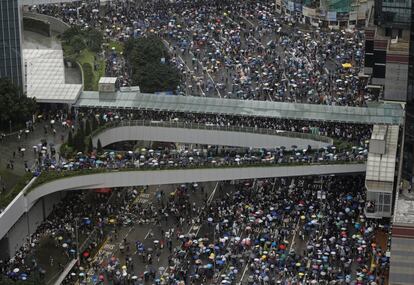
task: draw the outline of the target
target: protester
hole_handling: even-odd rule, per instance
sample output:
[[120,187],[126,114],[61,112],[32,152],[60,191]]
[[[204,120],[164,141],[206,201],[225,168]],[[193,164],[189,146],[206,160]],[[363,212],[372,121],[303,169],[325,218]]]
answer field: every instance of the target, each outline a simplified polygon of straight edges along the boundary
[[[106,40],[117,42],[125,42],[130,38],[155,34],[162,37],[171,52],[172,60],[181,71],[183,80],[179,90],[180,94],[227,97],[246,99],[280,101],[335,105],[364,106],[367,101],[377,100],[376,95],[370,94],[366,88],[366,82],[358,77],[362,70],[364,51],[363,45],[364,37],[363,31],[328,31],[307,27],[303,29],[289,18],[278,15],[274,10],[275,3],[271,1],[217,1],[213,0],[201,1],[182,0],[172,1],[124,1],[116,0],[101,6],[99,1],[78,2],[53,5],[32,6],[30,10],[58,17],[69,24],[84,27],[94,27],[104,32]],[[107,66],[106,75],[118,77],[122,86],[130,86],[130,75],[122,54],[111,51],[105,54]]]

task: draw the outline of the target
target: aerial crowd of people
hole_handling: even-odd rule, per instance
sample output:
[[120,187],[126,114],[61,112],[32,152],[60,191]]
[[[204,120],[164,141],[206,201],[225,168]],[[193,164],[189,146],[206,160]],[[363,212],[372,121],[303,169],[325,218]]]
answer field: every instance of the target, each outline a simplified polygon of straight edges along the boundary
[[[68,274],[63,284],[176,284],[335,285],[386,285],[389,263],[383,241],[387,228],[378,229],[379,222],[365,219],[366,200],[363,175],[259,179],[217,183],[218,192],[212,191],[209,198],[203,184],[191,183],[175,186],[171,194],[159,189],[149,193],[156,198],[148,203],[136,202],[140,195],[137,187],[69,193],[51,209],[49,215],[12,258],[0,261],[0,280],[45,280],[45,275],[55,267],[62,271],[66,264],[54,261],[53,254],[62,256],[65,263],[80,256],[80,262]],[[293,18],[275,13],[275,1],[180,0],[127,1],[115,0],[104,3],[92,1],[30,6],[30,10],[59,18],[71,25],[96,28],[103,32],[106,40],[121,43],[129,39],[154,35],[159,36],[170,52],[170,60],[181,72],[181,84],[173,92],[184,95],[365,107],[368,102],[377,100],[377,94],[370,93],[363,78],[359,76],[363,68],[364,46],[364,32],[359,30],[325,30],[299,25]],[[25,170],[38,176],[46,172],[64,172],[93,169],[167,168],[215,167],[301,163],[358,162],[367,160],[372,125],[217,114],[205,114],[150,110],[113,110],[80,108],[69,115],[60,112],[55,116],[43,116],[44,132],[60,133],[62,143],[68,132],[75,131],[88,120],[96,120],[101,129],[136,120],[227,127],[249,128],[313,134],[334,139],[336,143],[319,149],[290,145],[259,149],[209,145],[162,144],[152,147],[133,147],[124,143],[108,146],[102,151],[80,152],[70,157],[63,157],[51,142],[44,139],[32,147],[34,166],[25,163]],[[103,51],[107,75],[117,77],[122,87],[132,84],[129,66],[122,54]],[[151,226],[146,238],[135,240],[119,234],[125,227],[134,230]],[[37,125],[31,125],[27,132],[23,131],[18,134],[20,156],[30,157],[23,143]],[[116,245],[116,251],[101,256],[100,244],[108,239]],[[46,239],[51,243],[47,265],[38,265],[46,263],[38,250]],[[15,152],[8,165],[13,169]]]
[[[157,1],[113,1],[103,4],[98,1],[80,2],[30,7],[33,11],[57,17],[70,24],[84,27],[94,27],[102,31],[108,40],[122,43],[131,38],[153,34],[162,38],[171,53],[172,60],[182,73],[182,84],[178,87],[179,94],[262,100],[356,106],[365,106],[366,102],[378,100],[377,95],[367,91],[365,79],[358,77],[363,65],[364,47],[364,32],[359,30],[329,31],[296,25],[291,17],[283,17],[276,13],[274,1],[199,1],[181,0],[173,1],[159,0]],[[131,84],[130,75],[122,54],[106,53],[107,75],[118,77],[123,87]]]

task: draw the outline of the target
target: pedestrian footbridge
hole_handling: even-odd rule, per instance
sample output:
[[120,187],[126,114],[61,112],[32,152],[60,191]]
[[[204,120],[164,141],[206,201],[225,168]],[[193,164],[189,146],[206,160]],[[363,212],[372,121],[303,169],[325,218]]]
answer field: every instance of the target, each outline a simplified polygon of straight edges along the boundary
[[[242,166],[216,167],[200,167],[184,169],[173,169],[169,168],[161,169],[142,169],[138,168],[117,170],[97,169],[87,170],[43,173],[38,177],[34,178],[7,207],[0,215],[0,239],[7,235],[11,228],[16,228],[17,221],[21,230],[13,232],[21,233],[8,238],[8,243],[15,243],[15,245],[10,244],[9,249],[12,251],[24,242],[27,233],[33,232],[34,225],[31,219],[36,216],[28,212],[38,208],[40,212],[47,208],[46,196],[53,194],[55,195],[62,191],[89,189],[124,187],[146,185],[179,184],[191,182],[198,182],[221,181],[243,179],[321,175],[362,173],[366,171],[366,166],[364,162],[324,162],[326,163],[303,164],[281,164]],[[43,206],[33,207],[43,200]],[[27,217],[28,221],[22,222],[21,216]],[[20,235],[23,240],[19,240]]]
[[372,125],[378,124],[402,125],[405,112],[400,104],[392,103],[370,104],[366,107],[358,107],[326,105],[292,103],[269,101],[247,100],[216,98],[208,97],[186,96],[175,96],[156,94],[148,94],[139,92],[139,90],[130,87],[122,88],[114,93],[109,93],[94,91],[83,91],[74,105],[75,108],[87,108],[131,110],[149,110],[185,113],[229,115],[236,116],[289,119],[298,120],[366,124]]
[[282,146],[289,148],[294,144],[300,149],[306,148],[310,145],[314,149],[322,148],[332,144],[333,140],[330,138],[314,134],[307,133],[293,132],[247,127],[221,126],[190,123],[134,120],[136,121],[121,121],[109,122],[95,132],[92,137],[93,144],[96,146],[99,139],[103,147],[121,141],[138,141],[136,140],[167,142],[175,142],[191,144],[217,145],[252,148],[274,148]]

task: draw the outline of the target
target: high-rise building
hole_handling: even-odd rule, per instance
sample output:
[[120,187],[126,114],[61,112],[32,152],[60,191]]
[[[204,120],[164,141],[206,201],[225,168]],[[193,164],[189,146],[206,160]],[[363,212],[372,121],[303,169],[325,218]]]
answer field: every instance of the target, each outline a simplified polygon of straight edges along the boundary
[[8,78],[17,85],[24,87],[24,79],[22,66],[21,43],[21,23],[20,10],[18,0],[0,0],[0,78],[4,77]]
[[[375,0],[375,9],[370,26],[366,29],[365,62],[365,73],[371,76],[371,86],[380,91],[382,100],[400,102],[405,105],[405,126],[403,139],[399,145],[399,152],[403,154],[402,167],[398,169],[400,179],[393,183],[393,195],[394,205],[392,211],[392,229],[390,253],[391,258],[390,262],[389,285],[409,285],[414,284],[414,274],[412,267],[414,260],[414,217],[411,210],[414,204],[414,198],[407,189],[412,189],[408,184],[413,182],[414,164],[414,75],[413,69],[414,59],[414,23],[414,0]],[[384,204],[384,190],[367,186],[367,199],[376,200],[372,197],[380,197],[375,203]],[[368,217],[372,216],[378,218],[387,217],[375,206],[373,213],[367,213]]]

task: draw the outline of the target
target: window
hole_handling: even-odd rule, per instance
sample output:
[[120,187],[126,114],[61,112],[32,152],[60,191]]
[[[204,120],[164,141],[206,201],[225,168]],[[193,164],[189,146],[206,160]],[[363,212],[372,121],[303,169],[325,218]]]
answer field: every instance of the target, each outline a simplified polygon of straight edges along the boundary
[[390,213],[391,211],[391,193],[375,192],[368,192],[366,209],[368,213],[377,213],[375,212]]

